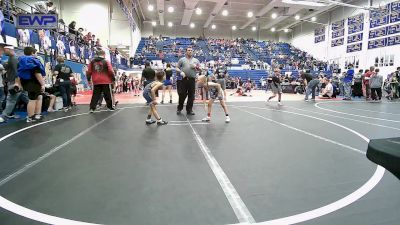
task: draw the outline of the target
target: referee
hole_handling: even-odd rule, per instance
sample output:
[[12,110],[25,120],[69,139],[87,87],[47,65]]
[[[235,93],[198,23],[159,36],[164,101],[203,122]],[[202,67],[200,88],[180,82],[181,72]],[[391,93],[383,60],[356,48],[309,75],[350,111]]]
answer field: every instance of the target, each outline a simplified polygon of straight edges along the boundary
[[193,50],[191,46],[186,49],[186,55],[179,60],[176,68],[177,74],[180,74],[183,80],[177,81],[177,89],[179,97],[179,103],[177,109],[177,115],[181,114],[186,97],[188,97],[187,103],[186,107],[187,115],[196,115],[193,111],[193,105],[195,93],[195,86],[196,72],[199,68],[200,63],[199,60],[193,57]]

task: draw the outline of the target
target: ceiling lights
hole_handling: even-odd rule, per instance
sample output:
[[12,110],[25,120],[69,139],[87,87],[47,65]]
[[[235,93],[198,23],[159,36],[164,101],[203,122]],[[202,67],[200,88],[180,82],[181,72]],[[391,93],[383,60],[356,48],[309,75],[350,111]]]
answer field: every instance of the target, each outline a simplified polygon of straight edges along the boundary
[[157,25],[156,21],[152,21],[151,25],[152,23],[152,26],[156,26]]
[[201,15],[202,13],[202,9],[200,8],[196,8],[195,12],[196,12],[197,15]]
[[171,13],[175,12],[174,11],[174,7],[173,6],[169,6],[168,8],[168,12]]
[[312,21],[314,22],[318,19],[316,17],[312,17],[311,20]]
[[295,18],[297,20],[301,19],[300,18],[300,16],[299,15],[295,15],[294,19]]
[[172,27],[173,25],[173,23],[172,22],[168,22],[168,27]]
[[228,10],[224,9],[222,12],[223,17],[224,16],[227,16],[229,14]]
[[274,28],[273,26],[271,29],[271,32],[275,32],[276,30],[275,26]]
[[253,18],[253,11],[252,13],[251,11],[247,13],[247,17],[251,18],[252,16]]
[[252,31],[256,31],[257,29],[254,25],[252,28]]
[[153,11],[154,10],[154,6],[151,4],[149,4],[147,8],[149,11]]
[[235,26],[236,25],[232,26],[232,30],[236,30],[238,28]]
[[276,14],[278,13],[272,13],[271,16],[272,19],[276,19],[278,15]]
[[216,25],[214,23],[211,27],[212,29],[216,29]]
[[195,26],[196,25],[192,22],[191,24],[190,22],[190,28],[194,28]]
[[314,1],[297,0],[282,0],[282,3],[298,5],[310,6],[317,7],[323,7],[328,5],[326,4]]
[[284,29],[284,32],[287,33],[289,32],[289,29],[285,28],[287,29]]

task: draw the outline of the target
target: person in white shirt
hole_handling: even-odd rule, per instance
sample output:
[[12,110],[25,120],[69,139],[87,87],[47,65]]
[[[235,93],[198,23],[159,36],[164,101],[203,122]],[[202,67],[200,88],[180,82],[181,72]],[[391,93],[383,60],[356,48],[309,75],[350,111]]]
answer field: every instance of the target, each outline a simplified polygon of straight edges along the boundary
[[321,94],[321,98],[332,98],[333,92],[333,85],[331,83],[329,78],[324,78],[324,81],[325,85],[326,85]]
[[44,1],[38,1],[35,3],[34,4],[34,13],[47,14],[56,14],[57,12],[57,10],[53,2],[54,1],[48,0]]

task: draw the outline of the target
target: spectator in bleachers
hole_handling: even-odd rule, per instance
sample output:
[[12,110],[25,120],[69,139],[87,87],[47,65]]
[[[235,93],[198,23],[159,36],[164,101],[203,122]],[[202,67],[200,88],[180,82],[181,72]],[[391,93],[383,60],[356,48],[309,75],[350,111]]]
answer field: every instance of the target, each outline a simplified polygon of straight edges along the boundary
[[18,101],[22,101],[27,105],[29,101],[27,91],[23,90],[18,80],[17,71],[18,64],[18,60],[15,54],[13,46],[5,46],[4,52],[8,57],[8,61],[4,65],[5,71],[6,69],[6,74],[4,78],[4,82],[7,83],[7,88],[8,94],[6,100],[6,106],[3,111],[1,116],[3,120],[6,119],[17,118],[14,113],[16,105]]
[[38,1],[35,3],[34,4],[34,13],[43,14],[56,14],[57,12],[56,6],[54,4],[52,0],[46,0],[44,1]]
[[41,92],[43,92],[45,88],[45,82],[43,78],[46,75],[44,67],[40,60],[35,57],[35,49],[32,47],[25,47],[24,52],[24,56],[19,57],[18,70],[18,75],[19,79],[18,82],[20,82],[24,90],[28,91],[29,102],[27,108],[28,117],[27,118],[27,122],[33,122],[42,119],[41,113],[42,105],[42,99]]
[[75,20],[74,22],[73,20],[68,26],[69,32],[70,34],[77,35],[76,24]]

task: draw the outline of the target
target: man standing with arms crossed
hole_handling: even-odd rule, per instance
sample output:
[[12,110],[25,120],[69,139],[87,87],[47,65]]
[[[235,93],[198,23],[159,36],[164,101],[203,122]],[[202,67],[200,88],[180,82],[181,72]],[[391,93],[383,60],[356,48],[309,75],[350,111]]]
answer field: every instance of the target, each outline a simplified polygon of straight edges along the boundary
[[182,76],[182,80],[177,84],[178,93],[179,97],[179,103],[177,109],[177,114],[180,115],[183,108],[184,102],[187,96],[188,98],[186,107],[187,115],[196,115],[193,111],[193,105],[195,93],[195,89],[196,83],[195,84],[196,76],[196,72],[199,68],[200,63],[199,60],[193,57],[193,50],[190,46],[186,50],[186,55],[179,60],[176,68],[177,74],[179,74]]

